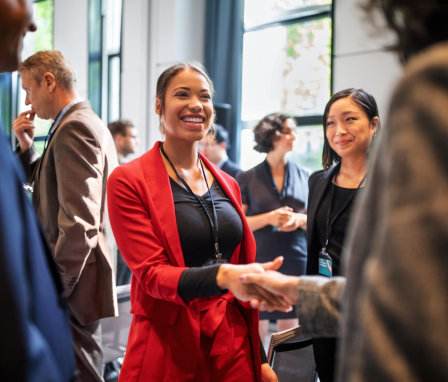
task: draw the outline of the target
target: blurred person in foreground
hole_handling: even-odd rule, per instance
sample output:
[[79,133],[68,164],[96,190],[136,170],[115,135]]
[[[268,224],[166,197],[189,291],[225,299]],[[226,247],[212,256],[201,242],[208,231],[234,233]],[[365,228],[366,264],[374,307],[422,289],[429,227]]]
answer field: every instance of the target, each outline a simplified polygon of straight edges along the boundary
[[[42,381],[53,382],[68,382],[74,380],[74,357],[71,345],[70,326],[65,304],[63,287],[50,249],[45,240],[44,235],[28,197],[23,187],[25,180],[23,172],[3,134],[3,126],[0,126],[0,299],[0,326],[1,330],[0,375],[2,380],[22,382]],[[0,0],[0,72],[15,71],[18,67],[23,40],[27,31],[36,31],[32,18],[32,1],[20,0]]]
[[[351,225],[346,254],[345,278],[326,279],[321,277],[296,278],[273,272],[265,276],[249,275],[242,278],[244,283],[256,283],[293,304],[297,302],[299,316],[305,334],[331,335],[340,333],[342,338],[338,361],[339,367],[338,380],[342,382],[363,381],[448,381],[448,301],[447,297],[448,283],[448,224],[448,112],[448,3],[444,0],[407,0],[371,0],[364,3],[367,12],[378,11],[384,15],[389,25],[397,34],[396,50],[406,64],[403,76],[396,87],[391,102],[387,124],[373,153],[369,181],[362,196],[358,199]],[[260,298],[252,303],[266,309],[281,308]]]
[[200,152],[211,162],[219,168],[234,178],[236,178],[242,171],[236,164],[228,158],[227,151],[229,147],[228,131],[220,124],[216,124],[215,132],[208,133],[199,143]]
[[[92,110],[89,103],[80,99],[76,89],[75,73],[69,61],[58,50],[36,52],[20,64],[19,69],[26,94],[25,103],[31,107],[19,114],[13,125],[20,149],[19,156],[29,182],[34,188],[32,200],[49,241],[59,268],[69,307],[76,361],[82,381],[102,381],[101,318],[115,315],[117,310],[115,284],[105,231],[106,193],[106,179],[117,163],[117,154],[111,135],[106,126]],[[43,119],[52,119],[53,123],[46,138],[43,154],[39,156],[34,145],[34,119],[36,115]]]

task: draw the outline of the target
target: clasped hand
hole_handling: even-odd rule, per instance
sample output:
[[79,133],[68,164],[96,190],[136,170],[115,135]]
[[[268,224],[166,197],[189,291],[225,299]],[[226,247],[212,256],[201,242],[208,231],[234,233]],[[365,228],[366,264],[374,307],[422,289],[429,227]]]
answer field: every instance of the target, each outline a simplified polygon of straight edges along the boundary
[[278,231],[286,232],[290,232],[295,230],[299,228],[305,230],[306,230],[307,218],[306,214],[300,213],[295,213],[292,208],[285,206],[272,211],[269,214],[269,223],[274,226],[278,227]]
[[217,277],[218,286],[222,289],[227,289],[231,291],[236,298],[242,301],[249,301],[254,308],[259,308],[263,310],[271,311],[275,310],[287,312],[292,310],[292,305],[296,303],[296,297],[290,293],[283,295],[284,290],[288,289],[283,286],[285,276],[280,273],[275,271],[280,268],[283,262],[283,257],[278,257],[271,262],[261,263],[255,263],[244,265],[224,264],[220,266]]

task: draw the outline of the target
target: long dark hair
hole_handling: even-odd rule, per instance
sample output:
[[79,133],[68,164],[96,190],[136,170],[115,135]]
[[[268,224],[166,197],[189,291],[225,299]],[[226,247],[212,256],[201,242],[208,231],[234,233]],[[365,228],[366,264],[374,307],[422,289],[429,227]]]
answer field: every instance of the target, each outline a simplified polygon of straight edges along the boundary
[[413,55],[437,42],[448,40],[448,30],[447,26],[448,12],[448,5],[447,0],[365,0],[362,7],[368,16],[371,17],[372,11],[378,11],[383,14],[389,26],[396,34],[398,38],[398,42],[392,48],[399,53],[401,60],[405,61]]
[[[329,112],[332,105],[339,99],[350,97],[366,114],[370,122],[376,117],[379,117],[378,107],[376,101],[372,95],[363,89],[350,88],[338,92],[334,94],[327,103],[325,109],[323,117],[324,144],[322,158],[322,167],[326,170],[332,166],[332,165],[341,161],[340,157],[331,147],[326,136],[326,126]],[[378,123],[377,134],[380,127]]]

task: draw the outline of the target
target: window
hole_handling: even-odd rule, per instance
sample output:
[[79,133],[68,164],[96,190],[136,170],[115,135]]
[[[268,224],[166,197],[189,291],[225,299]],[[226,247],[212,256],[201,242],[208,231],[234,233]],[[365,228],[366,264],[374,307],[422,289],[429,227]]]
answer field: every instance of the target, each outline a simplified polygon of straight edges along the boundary
[[88,96],[93,110],[101,117],[102,105],[102,35],[103,24],[102,13],[102,0],[89,0],[89,18],[88,45],[89,53],[88,76]]
[[107,0],[107,27],[106,50],[108,65],[108,106],[107,121],[110,122],[120,118],[121,110],[120,98],[121,88],[121,44],[122,6],[122,0]]
[[[39,0],[34,2],[34,12],[36,23],[38,27],[36,32],[27,34],[24,40],[24,46],[22,54],[22,57],[25,58],[41,50],[49,50],[53,49],[53,0]],[[51,125],[51,121],[47,120],[43,120],[36,116],[34,121],[35,131],[34,145],[39,153],[43,152],[45,140],[49,129]],[[20,76],[18,76],[17,85],[18,102],[17,115],[30,107],[25,105],[25,93],[21,86]]]
[[[22,57],[24,59],[38,51],[52,49],[53,45],[53,0],[36,0],[33,5],[34,11],[34,17],[38,28],[36,32],[32,33],[27,33],[24,42]],[[0,75],[0,124],[5,128],[7,136],[11,136],[11,127],[13,120],[17,114],[25,110],[29,107],[25,105],[25,94],[21,87],[20,76],[16,73],[4,73]],[[37,150],[42,151],[45,138],[50,125],[48,121],[41,120],[36,117],[35,122],[35,141]]]
[[95,112],[109,122],[120,118],[121,102],[120,104],[121,81],[121,36],[122,14],[122,0],[89,0],[89,82],[88,87],[89,99]]
[[323,139],[321,124],[321,118],[325,105],[331,94],[331,45],[332,38],[331,1],[325,0],[245,0],[242,85],[242,97],[241,118],[243,122],[243,129],[241,133],[241,147],[246,148],[242,151],[240,164],[243,169],[248,169],[261,161],[265,156],[250,149],[254,146],[252,129],[256,122],[268,113],[280,111],[295,117],[298,125],[294,150],[290,155],[290,159],[312,170],[320,168]]

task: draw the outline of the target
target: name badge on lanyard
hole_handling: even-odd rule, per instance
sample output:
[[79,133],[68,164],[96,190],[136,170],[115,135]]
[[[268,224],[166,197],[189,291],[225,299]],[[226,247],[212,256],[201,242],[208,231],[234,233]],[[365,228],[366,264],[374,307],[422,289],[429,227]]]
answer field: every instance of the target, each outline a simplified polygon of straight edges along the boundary
[[[332,271],[333,267],[332,259],[327,251],[327,247],[329,243],[332,232],[332,227],[336,220],[348,206],[354,198],[355,193],[354,192],[346,202],[341,210],[331,219],[331,211],[333,203],[334,184],[332,181],[331,187],[329,207],[327,217],[327,233],[326,240],[324,245],[320,251],[318,257],[318,274],[323,276],[332,277],[333,273]],[[366,178],[367,172],[361,180],[361,181],[356,189],[356,192],[360,188]]]
[[332,277],[332,260],[329,254],[327,253],[325,248],[322,248],[320,252],[319,251],[318,264],[318,271],[319,275],[327,276],[328,277]]

